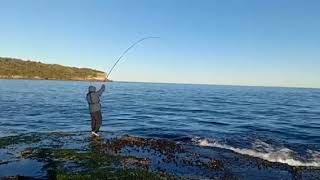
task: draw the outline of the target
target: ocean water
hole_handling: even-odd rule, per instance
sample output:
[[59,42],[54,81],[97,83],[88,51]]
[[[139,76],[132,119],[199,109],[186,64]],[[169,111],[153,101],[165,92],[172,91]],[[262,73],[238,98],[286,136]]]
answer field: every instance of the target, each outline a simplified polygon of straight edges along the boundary
[[[171,84],[137,83],[122,83],[115,82],[107,84],[106,92],[102,95],[103,119],[102,131],[118,134],[127,134],[147,137],[162,138],[194,144],[200,146],[213,147],[230,150],[236,153],[256,157],[272,162],[279,162],[294,166],[309,166],[320,167],[320,89],[284,88],[201,85]],[[93,85],[100,86],[102,83],[63,81],[0,80],[0,137],[31,132],[69,132],[90,131],[90,118],[85,98],[88,86]]]

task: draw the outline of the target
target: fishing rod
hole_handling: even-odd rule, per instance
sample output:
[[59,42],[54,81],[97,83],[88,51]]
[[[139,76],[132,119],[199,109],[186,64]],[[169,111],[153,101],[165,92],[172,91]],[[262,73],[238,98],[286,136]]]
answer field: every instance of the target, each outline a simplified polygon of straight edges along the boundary
[[107,81],[109,77],[114,68],[118,63],[124,56],[128,51],[141,42],[145,40],[150,39],[161,38],[159,37],[155,37],[149,36],[151,37],[146,37],[142,38],[135,42],[124,51],[121,55],[116,61],[112,67],[107,74],[106,79],[107,77]]

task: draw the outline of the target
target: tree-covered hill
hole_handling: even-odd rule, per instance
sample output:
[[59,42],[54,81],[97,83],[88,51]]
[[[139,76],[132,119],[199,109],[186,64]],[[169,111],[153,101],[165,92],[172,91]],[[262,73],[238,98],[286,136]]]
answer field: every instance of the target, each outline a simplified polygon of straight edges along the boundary
[[30,61],[26,61],[18,59],[10,58],[6,58],[0,57],[0,78],[5,79],[37,79],[60,80],[81,80],[98,81],[102,81],[106,80],[106,75],[104,72],[86,68],[69,67],[56,64],[45,64],[40,62]]

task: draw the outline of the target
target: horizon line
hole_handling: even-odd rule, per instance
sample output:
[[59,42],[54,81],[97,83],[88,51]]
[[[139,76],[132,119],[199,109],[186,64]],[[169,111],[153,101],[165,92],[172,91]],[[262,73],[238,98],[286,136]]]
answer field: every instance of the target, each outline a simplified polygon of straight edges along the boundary
[[191,83],[184,82],[186,83],[180,82],[160,82],[142,81],[124,81],[120,80],[120,81],[110,79],[109,83],[110,82],[129,83],[141,83],[158,84],[170,84],[187,85],[199,85],[216,86],[228,86],[245,87],[254,87],[271,88],[286,88],[303,89],[320,89],[320,87],[306,87],[300,86],[302,87],[296,86],[281,86],[263,85],[249,85],[231,84],[223,84],[205,83]]

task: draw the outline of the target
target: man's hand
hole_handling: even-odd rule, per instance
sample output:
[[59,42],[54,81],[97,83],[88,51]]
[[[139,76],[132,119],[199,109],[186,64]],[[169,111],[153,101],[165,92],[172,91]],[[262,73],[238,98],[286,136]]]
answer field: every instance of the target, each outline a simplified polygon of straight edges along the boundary
[[100,97],[105,90],[105,85],[103,84],[100,89],[100,90],[97,91],[97,92]]

